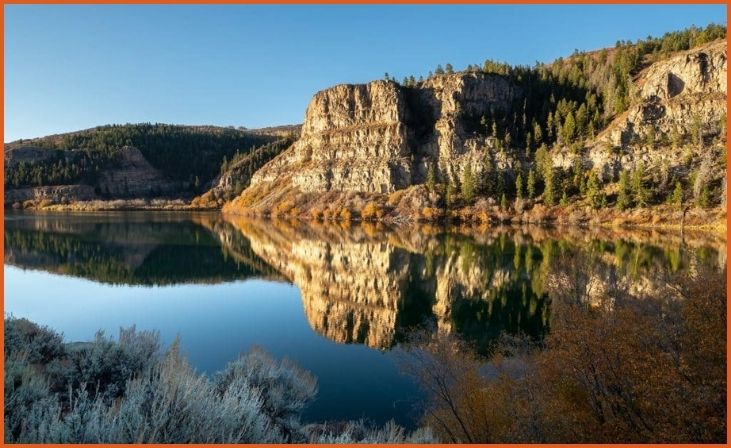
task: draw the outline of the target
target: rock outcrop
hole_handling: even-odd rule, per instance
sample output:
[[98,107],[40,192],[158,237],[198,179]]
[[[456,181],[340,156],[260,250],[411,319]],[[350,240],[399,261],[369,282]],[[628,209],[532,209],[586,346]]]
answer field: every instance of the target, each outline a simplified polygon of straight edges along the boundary
[[188,183],[171,181],[159,170],[153,167],[146,159],[139,149],[131,146],[125,146],[119,150],[115,156],[115,162],[113,166],[102,170],[98,176],[96,188],[102,195],[110,197],[136,197],[165,196],[187,189]]
[[[320,194],[330,191],[386,194],[426,181],[429,164],[443,176],[458,176],[468,163],[478,172],[484,162],[484,148],[494,145],[492,139],[477,136],[472,127],[483,115],[509,110],[522,94],[520,88],[501,75],[460,73],[432,78],[417,87],[406,88],[390,81],[376,81],[361,85],[339,85],[315,94],[307,109],[300,139],[288,150],[266,165],[254,175],[248,192],[227,209],[234,211],[240,206],[272,207],[280,198],[276,190]],[[507,154],[499,154],[495,163],[500,167],[509,168],[513,162]]]
[[[621,168],[633,168],[639,161],[647,167],[658,167],[664,165],[670,170],[688,171],[691,167],[688,162],[696,164],[709,154],[710,148],[696,145],[683,145],[683,149],[670,147],[673,137],[687,135],[692,140],[698,139],[698,135],[689,135],[697,132],[705,139],[716,136],[723,130],[722,123],[725,119],[727,100],[727,46],[725,41],[717,41],[679,54],[651,65],[639,74],[634,86],[635,99],[634,104],[626,113],[614,120],[589,146],[585,156],[585,164],[596,168],[603,177],[615,177]],[[556,159],[558,165],[568,168],[575,156],[564,153],[564,157]],[[720,176],[725,167],[719,166],[716,175]],[[648,143],[648,137],[654,137],[655,144]]]
[[[369,201],[391,205],[390,218],[402,218],[401,207],[392,205],[392,196],[406,189],[411,197],[405,208],[412,218],[431,208],[442,206],[438,195],[415,192],[411,186],[425,184],[430,172],[438,181],[459,186],[468,165],[475,179],[485,179],[488,161],[493,172],[502,172],[502,182],[514,183],[516,164],[526,170],[536,163],[524,151],[522,142],[511,145],[487,135],[481,118],[506,116],[517,122],[528,93],[517,77],[490,74],[461,72],[434,76],[409,88],[390,81],[376,81],[361,85],[339,85],[317,93],[307,108],[300,138],[292,147],[266,165],[254,175],[250,187],[223,208],[225,212],[264,215],[294,215],[318,218],[323,209],[328,209],[331,216],[345,209],[359,210]],[[583,141],[583,146],[555,144],[550,150],[554,166],[568,171],[579,162],[587,169],[595,170],[603,184],[615,183],[621,170],[633,170],[640,163],[656,177],[689,179],[690,173],[703,163],[710,184],[718,190],[724,171],[718,152],[724,149],[711,139],[719,135],[726,110],[726,41],[715,41],[649,65],[633,81],[631,106],[628,111],[614,118],[595,138]],[[670,145],[675,133],[684,138],[682,151]],[[696,132],[702,134],[708,145],[690,145]]]

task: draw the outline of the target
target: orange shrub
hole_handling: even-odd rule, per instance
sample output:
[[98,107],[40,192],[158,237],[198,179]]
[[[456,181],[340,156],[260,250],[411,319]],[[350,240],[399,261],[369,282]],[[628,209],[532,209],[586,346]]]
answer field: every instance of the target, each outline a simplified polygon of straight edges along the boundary
[[350,210],[346,208],[344,208],[340,211],[339,215],[340,219],[344,221],[350,221],[352,218],[352,214]]
[[294,205],[291,200],[286,200],[276,205],[272,212],[272,214],[276,216],[285,215],[294,207]]
[[313,219],[318,220],[322,218],[323,216],[323,210],[317,207],[315,207],[310,210],[310,217]]
[[441,212],[439,209],[432,207],[424,207],[421,211],[421,217],[424,219],[429,221],[437,219],[441,214]]
[[[375,218],[379,218],[383,216],[383,212],[378,205],[370,201],[361,211],[361,217],[365,220],[371,220]],[[379,215],[380,212],[380,217]]]
[[486,210],[482,210],[478,212],[477,212],[475,217],[478,221],[482,223],[486,223],[489,222],[490,218]]

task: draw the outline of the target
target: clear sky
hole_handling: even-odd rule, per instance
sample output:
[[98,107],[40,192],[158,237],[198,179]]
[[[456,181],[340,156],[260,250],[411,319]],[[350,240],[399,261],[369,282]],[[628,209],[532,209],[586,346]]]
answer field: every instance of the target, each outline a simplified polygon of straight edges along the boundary
[[457,69],[492,58],[515,64],[530,64],[572,54],[574,49],[589,50],[612,45],[619,39],[633,40],[691,26],[726,22],[726,5],[611,5],[607,6],[531,5],[380,6],[376,5],[298,6],[251,6],[247,5],[179,6],[88,5],[84,6],[5,5],[5,141],[76,130],[109,123],[152,122],[257,127],[301,122],[311,94],[333,84],[364,82],[390,73],[400,79],[405,75],[425,75],[439,63],[452,63]]

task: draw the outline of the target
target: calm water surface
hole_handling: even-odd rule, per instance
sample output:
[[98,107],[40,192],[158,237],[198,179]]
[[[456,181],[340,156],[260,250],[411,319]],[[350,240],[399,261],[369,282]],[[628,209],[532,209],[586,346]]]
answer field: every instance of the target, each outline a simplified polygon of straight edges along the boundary
[[61,330],[68,341],[90,340],[99,329],[116,336],[120,326],[159,330],[164,344],[180,336],[182,349],[197,371],[213,373],[254,345],[280,357],[286,356],[318,376],[319,398],[307,409],[306,418],[314,421],[365,418],[381,423],[391,419],[412,426],[421,394],[415,385],[399,372],[395,348],[414,327],[456,333],[483,350],[502,332],[540,338],[550,330],[552,304],[574,288],[585,301],[616,295],[618,299],[668,299],[674,276],[702,263],[720,268],[725,265],[726,242],[711,236],[652,232],[619,233],[608,231],[529,229],[445,229],[426,226],[406,227],[315,225],[225,218],[215,213],[165,213],[129,212],[75,215],[7,213],[5,219],[5,312]]

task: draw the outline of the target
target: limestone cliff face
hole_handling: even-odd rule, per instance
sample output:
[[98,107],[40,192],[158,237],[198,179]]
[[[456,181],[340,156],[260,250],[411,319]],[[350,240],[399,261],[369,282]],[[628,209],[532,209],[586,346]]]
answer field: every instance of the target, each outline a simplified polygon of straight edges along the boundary
[[[253,205],[271,206],[277,195],[266,195],[269,190],[292,190],[303,193],[345,192],[388,193],[425,181],[429,163],[442,175],[457,176],[467,163],[479,170],[483,163],[484,148],[492,145],[491,139],[479,137],[471,130],[471,124],[484,114],[507,109],[522,95],[520,89],[505,78],[497,75],[459,73],[432,78],[417,87],[406,88],[389,81],[377,81],[360,85],[339,85],[315,94],[307,109],[300,139],[289,149],[263,167],[253,176],[250,189],[243,195],[256,196]],[[510,157],[504,155],[497,160],[498,166],[508,167],[512,164]],[[234,212],[242,201],[226,208]]]
[[[361,85],[339,85],[316,94],[307,108],[300,138],[293,146],[259,170],[253,177],[250,187],[239,197],[224,207],[224,211],[235,213],[273,214],[279,204],[292,202],[299,214],[325,208],[337,211],[352,205],[356,211],[375,195],[391,195],[412,186],[424,183],[431,167],[440,181],[459,185],[467,165],[476,179],[485,179],[486,160],[490,161],[493,169],[505,172],[510,181],[519,162],[525,170],[534,162],[525,156],[522,141],[507,145],[499,144],[479,126],[480,118],[505,115],[519,121],[526,93],[511,77],[481,73],[458,73],[431,77],[413,87],[405,87],[389,81],[376,81]],[[583,141],[584,147],[578,148],[555,143],[551,150],[553,165],[569,170],[581,156],[584,167],[597,171],[604,183],[616,182],[621,169],[632,170],[641,161],[647,169],[685,178],[705,160],[711,171],[710,180],[716,183],[722,174],[722,165],[711,161],[718,159],[719,145],[695,147],[689,143],[696,127],[709,143],[721,130],[720,122],[726,111],[726,41],[716,41],[651,64],[634,78],[630,110],[612,120],[594,139]],[[437,206],[438,195],[420,194],[410,212]],[[681,150],[671,147],[670,141],[674,133],[686,137]],[[647,143],[649,135],[655,135],[655,143]],[[352,201],[353,196],[366,199]]]
[[384,81],[379,81],[364,85],[340,85],[316,94],[307,109],[301,137],[292,148],[271,162],[255,174],[252,180],[253,185],[275,181],[278,177],[291,175],[291,184],[304,192],[321,192],[330,190],[387,192],[397,188],[402,188],[411,182],[411,171],[409,143],[411,133],[405,123],[409,115],[408,107],[403,93],[396,84]]
[[[688,168],[687,160],[700,161],[709,151],[685,144],[685,152],[667,147],[673,134],[692,133],[695,125],[699,126],[698,131],[706,138],[717,135],[721,130],[721,122],[726,113],[727,89],[727,47],[725,41],[717,41],[682,53],[651,65],[640,74],[634,85],[635,98],[633,106],[624,114],[616,119],[590,145],[586,155],[587,163],[606,176],[616,175],[621,167],[633,168],[639,161],[648,166],[668,165],[672,168],[683,170]],[[556,160],[557,164],[568,167],[574,157],[570,155]],[[646,141],[649,133],[654,133],[657,144],[649,145]],[[612,147],[621,149],[613,151],[607,149]]]

